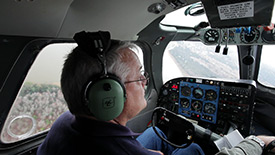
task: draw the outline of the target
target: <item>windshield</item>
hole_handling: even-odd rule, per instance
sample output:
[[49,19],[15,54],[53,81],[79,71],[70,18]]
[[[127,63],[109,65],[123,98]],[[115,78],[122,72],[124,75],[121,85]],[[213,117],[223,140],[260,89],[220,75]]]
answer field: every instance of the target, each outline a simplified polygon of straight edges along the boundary
[[163,81],[164,83],[169,80],[174,78],[181,77],[200,77],[211,78],[234,79],[239,79],[238,55],[236,46],[228,46],[229,52],[228,50],[228,55],[224,55],[220,53],[214,53],[216,46],[207,46],[200,42],[188,41],[171,41],[168,45],[164,53],[163,62]]

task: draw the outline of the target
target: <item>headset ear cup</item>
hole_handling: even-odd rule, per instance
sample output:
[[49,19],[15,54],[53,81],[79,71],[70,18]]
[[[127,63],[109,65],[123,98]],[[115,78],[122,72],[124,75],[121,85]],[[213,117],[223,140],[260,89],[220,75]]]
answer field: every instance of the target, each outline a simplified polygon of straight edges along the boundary
[[103,78],[90,85],[87,91],[85,96],[88,101],[88,107],[91,112],[98,120],[107,121],[111,120],[115,118],[120,115],[123,110],[124,106],[125,98],[124,86],[118,81],[114,79],[110,78]]

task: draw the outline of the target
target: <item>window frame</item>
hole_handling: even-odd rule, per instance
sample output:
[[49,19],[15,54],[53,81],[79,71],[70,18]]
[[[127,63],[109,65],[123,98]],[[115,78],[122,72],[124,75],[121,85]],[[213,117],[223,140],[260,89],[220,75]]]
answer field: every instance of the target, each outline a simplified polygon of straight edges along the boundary
[[[19,91],[25,79],[28,72],[41,50],[45,47],[51,44],[60,43],[76,43],[71,39],[62,39],[64,40],[56,39],[45,39],[33,38],[24,46],[18,56],[13,65],[10,69],[10,71],[6,77],[1,89],[0,95],[0,99],[2,103],[2,107],[0,111],[0,132],[2,132],[6,120]],[[30,143],[34,143],[39,144],[47,135],[48,131],[47,131],[29,137],[25,139],[10,143],[5,143],[0,139],[0,150],[8,150],[16,148],[14,151],[20,151],[20,149],[27,145],[30,145]],[[8,52],[13,52],[12,50]]]
[[[13,143],[33,136],[40,133],[48,131],[51,127],[53,123],[63,112],[68,111],[68,108],[61,91],[60,80],[60,76],[64,62],[67,56],[76,45],[75,43],[54,43],[46,46],[38,53],[27,73],[20,89],[18,92],[13,104],[5,121],[4,127],[1,132],[1,137],[0,138],[3,143]],[[11,126],[18,125],[24,125],[25,122],[20,121],[17,123],[11,123],[17,121],[21,119],[28,121],[28,127],[30,130],[22,134],[17,135],[15,131],[13,134],[13,129],[17,129],[19,128],[10,128]],[[22,131],[27,128],[20,129],[16,131]],[[32,126],[29,125],[32,121]],[[58,105],[58,107],[52,107]],[[47,112],[44,110],[48,109]],[[43,100],[47,98],[47,100]]]

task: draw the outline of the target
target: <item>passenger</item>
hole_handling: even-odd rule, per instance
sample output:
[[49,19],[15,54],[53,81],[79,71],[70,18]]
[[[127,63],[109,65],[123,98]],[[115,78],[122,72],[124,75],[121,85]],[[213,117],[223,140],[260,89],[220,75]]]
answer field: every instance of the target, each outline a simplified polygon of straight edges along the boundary
[[[188,148],[182,149],[175,149],[160,140],[155,134],[151,128],[148,129],[136,139],[134,138],[138,135],[125,126],[127,122],[145,108],[147,104],[144,97],[145,93],[145,86],[147,82],[147,78],[142,73],[142,66],[137,56],[134,51],[137,45],[127,42],[121,42],[112,46],[105,51],[106,67],[108,74],[112,74],[117,76],[125,88],[126,99],[121,113],[116,117],[107,121],[103,121],[95,117],[87,103],[85,95],[87,83],[90,79],[97,79],[104,71],[104,61],[102,61],[96,55],[92,54],[94,49],[86,45],[93,42],[89,36],[98,33],[81,33],[85,35],[76,41],[78,45],[68,56],[64,64],[61,77],[61,88],[70,111],[64,113],[56,120],[44,141],[38,149],[37,155],[51,154],[105,154],[117,154],[121,155],[126,154],[135,154],[139,155],[152,154],[204,154],[201,148],[196,144],[191,144]],[[261,154],[262,148],[255,141],[246,139],[238,147],[231,149],[225,149],[219,154],[230,154],[233,152],[243,154]],[[262,136],[260,137],[267,145],[270,141],[275,139],[275,137],[268,137]]]

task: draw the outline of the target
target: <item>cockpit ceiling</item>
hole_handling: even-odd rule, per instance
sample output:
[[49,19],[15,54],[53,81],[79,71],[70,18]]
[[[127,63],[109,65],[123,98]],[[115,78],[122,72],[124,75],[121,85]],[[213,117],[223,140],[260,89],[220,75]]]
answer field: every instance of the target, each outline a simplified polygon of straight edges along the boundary
[[71,38],[75,32],[83,30],[89,31],[106,30],[111,31],[114,38],[121,39],[133,39],[139,31],[140,31],[152,21],[158,17],[169,12],[173,11],[173,7],[167,6],[165,10],[159,14],[149,13],[147,10],[150,5],[158,2],[163,3],[163,0],[87,0],[1,0],[0,5],[0,18],[1,24],[0,31],[0,35],[14,35],[31,36],[48,37],[67,38]]

